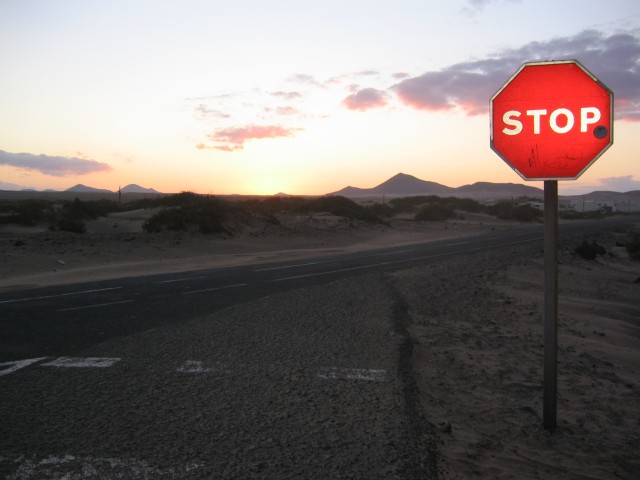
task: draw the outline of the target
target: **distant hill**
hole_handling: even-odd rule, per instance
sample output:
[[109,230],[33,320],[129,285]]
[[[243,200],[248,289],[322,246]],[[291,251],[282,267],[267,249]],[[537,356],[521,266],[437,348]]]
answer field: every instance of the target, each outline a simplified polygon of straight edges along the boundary
[[136,184],[130,184],[126,186],[121,188],[121,192],[124,193],[158,193],[162,193],[152,188],[145,188],[140,186]]
[[[117,193],[107,189],[100,189],[88,186],[81,184],[79,184],[66,190],[65,192],[78,193],[99,193],[103,194],[108,193]],[[152,188],[145,188],[140,186],[136,184],[130,184],[126,186],[121,188],[121,193],[135,193],[154,194],[158,194],[162,193]]]
[[587,194],[562,196],[564,198],[571,200],[581,199],[596,201],[621,201],[619,202],[628,201],[640,201],[640,190],[635,190],[627,192],[601,191],[594,191]]
[[411,175],[400,173],[373,188],[359,188],[350,186],[329,194],[355,198],[386,195],[392,197],[413,196],[422,195],[453,196],[466,198],[487,199],[509,198],[522,196],[543,197],[543,190],[525,185],[509,183],[502,183],[480,182],[455,188],[446,186],[438,183],[419,179]]
[[406,196],[421,195],[445,195],[450,194],[455,189],[433,182],[421,180],[411,175],[400,173],[375,187],[366,189],[349,186],[330,195],[339,195],[347,197],[358,197],[378,195]]
[[66,192],[77,193],[113,193],[112,191],[105,189],[99,189],[83,185],[84,184],[78,184],[66,190]]

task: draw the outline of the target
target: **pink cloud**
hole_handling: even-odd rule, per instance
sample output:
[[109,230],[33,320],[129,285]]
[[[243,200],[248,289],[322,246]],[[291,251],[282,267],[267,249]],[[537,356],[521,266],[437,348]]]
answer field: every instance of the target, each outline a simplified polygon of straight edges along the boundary
[[296,131],[301,130],[294,128],[287,128],[277,125],[247,125],[245,126],[224,128],[216,131],[208,135],[207,138],[216,144],[210,146],[202,143],[195,146],[199,149],[216,149],[229,152],[242,150],[247,141],[258,139],[264,139],[288,137],[292,137]]
[[388,95],[386,92],[372,88],[366,88],[360,90],[353,94],[346,97],[342,102],[343,106],[351,110],[364,111],[385,106],[388,102]]
[[302,93],[301,93],[297,91],[275,91],[277,92],[272,92],[271,95],[288,100],[294,100],[303,97]]
[[460,110],[469,115],[487,114],[489,107],[489,99],[524,62],[554,59],[577,59],[615,93],[615,117],[621,120],[640,121],[640,38],[636,32],[607,35],[595,30],[588,30],[571,37],[556,38],[545,42],[532,42],[517,49],[504,51],[484,59],[454,64],[439,71],[429,71],[418,76],[405,79],[391,87],[403,104],[417,109],[435,111]]
[[61,177],[69,176],[84,175],[103,172],[109,172],[113,170],[108,164],[89,159],[83,158],[59,156],[54,156],[42,154],[20,153],[12,153],[0,150],[0,165],[7,165],[18,169],[38,171],[46,175]]
[[295,107],[291,106],[281,106],[276,108],[276,113],[279,115],[294,115],[299,113],[299,109]]

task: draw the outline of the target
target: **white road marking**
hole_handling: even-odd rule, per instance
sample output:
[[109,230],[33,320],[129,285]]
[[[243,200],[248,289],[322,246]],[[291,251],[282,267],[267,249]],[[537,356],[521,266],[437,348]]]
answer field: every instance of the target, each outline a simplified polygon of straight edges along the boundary
[[79,310],[92,308],[96,308],[101,307],[114,305],[127,303],[131,303],[135,300],[124,300],[122,301],[118,301],[106,303],[88,305],[84,306],[65,308],[66,309],[61,309],[55,310],[58,312],[63,312]]
[[[386,380],[387,371],[382,369],[345,368],[331,367],[320,367],[309,374],[327,380],[349,380],[375,382],[380,383]],[[215,367],[211,368],[205,367],[205,362],[194,360],[188,360],[175,371],[180,373],[201,374],[213,373],[238,374],[244,374],[249,372],[258,373],[261,369],[261,365],[229,365],[217,363]],[[262,367],[272,372],[277,370],[286,376],[291,370],[283,366],[271,365],[263,365]]]
[[121,360],[121,358],[115,357],[60,357],[53,360],[53,361],[41,364],[41,366],[68,368],[107,368],[112,366]]
[[200,361],[188,360],[180,367],[175,371],[182,373],[208,373],[212,369],[204,367],[204,362]]
[[14,458],[4,458],[18,467],[16,472],[6,478],[14,480],[29,480],[43,478],[57,478],[71,480],[92,479],[101,478],[105,479],[126,478],[135,480],[151,479],[170,479],[186,477],[188,472],[192,472],[205,466],[205,464],[198,462],[174,465],[168,468],[156,467],[145,461],[130,458],[126,459],[103,457],[80,457],[68,454],[63,456],[50,455],[46,458],[30,459],[31,455],[21,455]]
[[[272,282],[289,280],[317,276],[329,275],[331,274],[364,269],[369,268],[397,263],[400,263],[400,261],[392,261],[388,262],[385,262],[354,267],[345,268],[323,272],[317,272],[313,273],[294,276],[284,277],[272,280]],[[401,262],[405,262],[409,260],[404,260]]]
[[7,375],[33,364],[44,360],[49,357],[39,357],[41,358],[28,359],[17,361],[0,363],[0,368],[4,367],[6,368],[0,369],[0,376]]
[[100,292],[121,289],[124,287],[110,287],[108,288],[97,289],[75,292],[63,293],[59,294],[25,298],[9,300],[0,301],[0,304],[20,302],[27,301],[44,299],[75,295],[79,295],[83,294]]
[[215,287],[206,289],[191,291],[187,292],[183,292],[181,293],[185,295],[198,293],[207,292],[220,290],[233,288],[246,286],[249,284],[243,283],[239,284],[237,284],[219,287]]
[[314,262],[299,264],[292,264],[283,266],[266,268],[258,269],[254,270],[254,272],[259,272],[277,270],[293,268],[307,266],[315,265],[327,262],[324,262],[323,262],[318,261]]
[[388,265],[407,263],[430,259],[442,258],[455,255],[485,251],[489,249],[502,248],[530,243],[539,239],[537,238],[511,242],[506,244],[498,245],[491,247],[476,247],[463,250],[420,256],[409,258],[370,264],[322,272],[317,272],[308,274],[293,276],[279,278],[271,280],[273,282],[327,275],[376,267]]
[[201,279],[206,278],[205,276],[197,276],[195,277],[191,277],[174,279],[166,280],[162,281],[154,282],[156,284],[160,284],[171,283],[182,282]]
[[[207,364],[203,361],[197,360],[187,360],[174,371],[178,373],[197,374],[232,374],[236,376],[240,374],[255,373],[259,374],[263,368],[271,372],[275,371],[287,375],[291,370],[283,365],[246,365],[242,364],[232,365],[216,362]],[[340,380],[363,381],[379,383],[386,381],[387,371],[383,369],[375,369],[328,367],[320,367],[307,374],[326,380]],[[71,368],[110,368],[123,359],[119,357],[59,357],[38,366],[42,367]],[[45,360],[50,357],[37,358],[1,363],[0,376],[8,375],[28,366]]]
[[336,380],[340,379],[377,382],[385,382],[386,370],[380,369],[368,369],[348,368],[328,367],[320,368],[320,373],[316,374],[320,378],[330,380]]
[[409,250],[392,251],[394,252],[379,253],[372,256],[382,256],[395,255],[400,254],[413,252],[418,250],[414,249],[407,249]]

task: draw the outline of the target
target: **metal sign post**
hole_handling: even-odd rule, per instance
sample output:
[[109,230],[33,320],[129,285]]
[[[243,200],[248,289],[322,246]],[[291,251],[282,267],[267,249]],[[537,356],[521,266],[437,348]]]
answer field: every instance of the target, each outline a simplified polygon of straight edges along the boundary
[[557,395],[557,328],[558,306],[558,265],[557,261],[558,239],[558,182],[554,180],[544,181],[544,363],[543,386],[543,425],[546,430],[552,430],[556,427]]

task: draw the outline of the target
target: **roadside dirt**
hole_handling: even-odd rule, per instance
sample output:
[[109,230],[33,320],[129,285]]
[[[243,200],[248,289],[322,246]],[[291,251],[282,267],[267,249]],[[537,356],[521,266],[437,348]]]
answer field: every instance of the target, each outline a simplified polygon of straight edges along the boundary
[[552,434],[542,428],[543,338],[544,311],[542,251],[534,247],[522,247],[473,255],[394,273],[394,281],[407,300],[412,321],[409,329],[414,340],[414,367],[424,410],[438,433],[438,467],[440,479],[640,479],[640,377],[637,370],[640,363],[640,263],[629,258],[624,249],[616,246],[623,234],[604,232],[588,240],[598,242],[608,253],[588,261],[573,253],[583,238],[564,239],[560,247],[559,286],[558,395],[558,427]]

